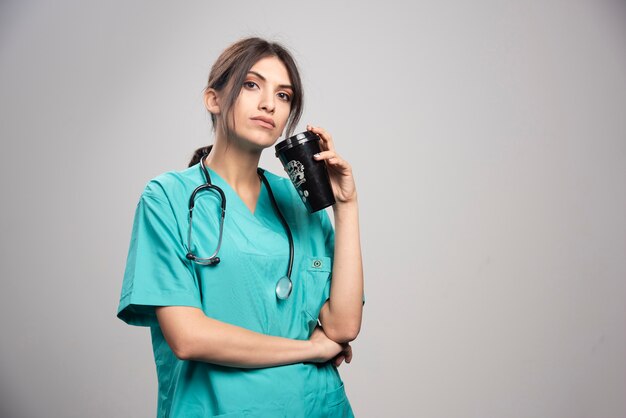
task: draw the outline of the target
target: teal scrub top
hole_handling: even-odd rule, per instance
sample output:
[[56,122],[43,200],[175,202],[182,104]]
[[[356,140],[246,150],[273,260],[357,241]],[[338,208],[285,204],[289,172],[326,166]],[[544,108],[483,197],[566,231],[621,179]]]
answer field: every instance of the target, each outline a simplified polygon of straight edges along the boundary
[[[275,293],[276,281],[287,273],[289,254],[288,238],[263,183],[254,214],[250,211],[234,190],[214,171],[207,167],[213,183],[223,189],[227,201],[222,244],[219,253],[221,262],[214,266],[200,266],[187,259],[188,208],[189,198],[194,189],[206,181],[198,164],[183,171],[166,173],[148,182],[137,206],[117,317],[130,324],[150,327],[158,378],[158,417],[353,417],[338,370],[332,364],[301,363],[269,368],[245,369],[177,359],[165,340],[155,315],[155,306],[188,306],[200,308],[209,317],[264,334],[302,340],[308,339],[317,324],[320,309],[329,296],[335,231],[325,210],[309,214],[289,180],[264,171],[276,201],[291,229],[294,241],[293,290],[288,300],[279,300]],[[220,215],[219,194],[203,190],[197,197],[193,213],[193,254],[206,258],[216,250]]]

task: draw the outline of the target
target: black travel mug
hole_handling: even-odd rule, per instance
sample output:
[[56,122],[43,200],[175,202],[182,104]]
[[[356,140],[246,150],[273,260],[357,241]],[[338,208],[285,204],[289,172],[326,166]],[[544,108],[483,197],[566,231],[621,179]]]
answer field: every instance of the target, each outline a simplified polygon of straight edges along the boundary
[[320,152],[319,136],[312,132],[306,131],[290,137],[282,141],[275,146],[276,155],[280,160],[307,209],[311,214],[334,204],[335,202],[325,161],[313,159],[313,155]]

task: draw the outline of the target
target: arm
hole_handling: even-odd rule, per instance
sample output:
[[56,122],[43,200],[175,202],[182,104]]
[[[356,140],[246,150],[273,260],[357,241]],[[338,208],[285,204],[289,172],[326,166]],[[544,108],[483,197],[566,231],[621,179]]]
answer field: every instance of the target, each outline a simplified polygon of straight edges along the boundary
[[322,306],[319,317],[325,333],[334,341],[344,343],[356,339],[361,327],[363,303],[363,276],[360,245],[358,219],[358,208],[356,201],[352,204],[336,204],[334,208],[335,226],[335,249],[329,300]]
[[322,306],[319,316],[320,321],[327,336],[338,343],[344,343],[354,340],[357,336],[361,327],[363,304],[363,275],[360,239],[357,196],[351,166],[336,154],[331,136],[324,130],[320,128],[308,127],[320,136],[322,151],[317,159],[326,161],[336,202],[333,208],[335,223],[335,245],[330,294],[329,300]]
[[320,328],[316,329],[308,341],[296,340],[265,335],[207,317],[199,308],[181,306],[169,306],[156,308],[157,319],[170,348],[179,359],[208,362],[225,366],[247,368],[269,367],[302,362],[324,362],[331,359],[343,350],[342,346],[329,339]]

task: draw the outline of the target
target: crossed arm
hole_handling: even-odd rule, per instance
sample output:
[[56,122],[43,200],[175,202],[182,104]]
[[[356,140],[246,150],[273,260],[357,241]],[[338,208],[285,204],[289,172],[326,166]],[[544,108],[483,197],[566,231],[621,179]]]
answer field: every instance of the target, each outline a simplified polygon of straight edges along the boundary
[[320,328],[316,329],[309,340],[298,340],[266,335],[207,317],[202,310],[193,307],[177,306],[157,307],[156,314],[163,333],[171,349],[179,359],[202,361],[232,367],[248,368],[269,367],[302,362],[324,362],[330,360],[347,348],[329,339]]

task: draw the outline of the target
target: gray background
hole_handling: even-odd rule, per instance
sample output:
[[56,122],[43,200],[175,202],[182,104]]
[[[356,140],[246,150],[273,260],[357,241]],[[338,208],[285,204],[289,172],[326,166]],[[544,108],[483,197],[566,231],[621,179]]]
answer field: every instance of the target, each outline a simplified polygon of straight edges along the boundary
[[[621,0],[368,2],[352,1],[270,2],[4,1],[0,5],[0,180],[2,184],[0,314],[0,417],[151,417],[156,413],[156,381],[148,330],[127,326],[115,318],[135,204],[146,181],[164,171],[183,168],[193,149],[211,141],[210,127],[200,97],[210,66],[222,49],[242,36],[259,35],[283,42],[294,52],[302,70],[307,95],[304,122],[326,127],[334,136],[338,150],[353,166],[359,192],[367,300],[362,334],[354,344],[354,362],[340,369],[356,414],[361,417],[626,417],[626,6]],[[262,158],[263,167],[282,173],[270,150]]]

